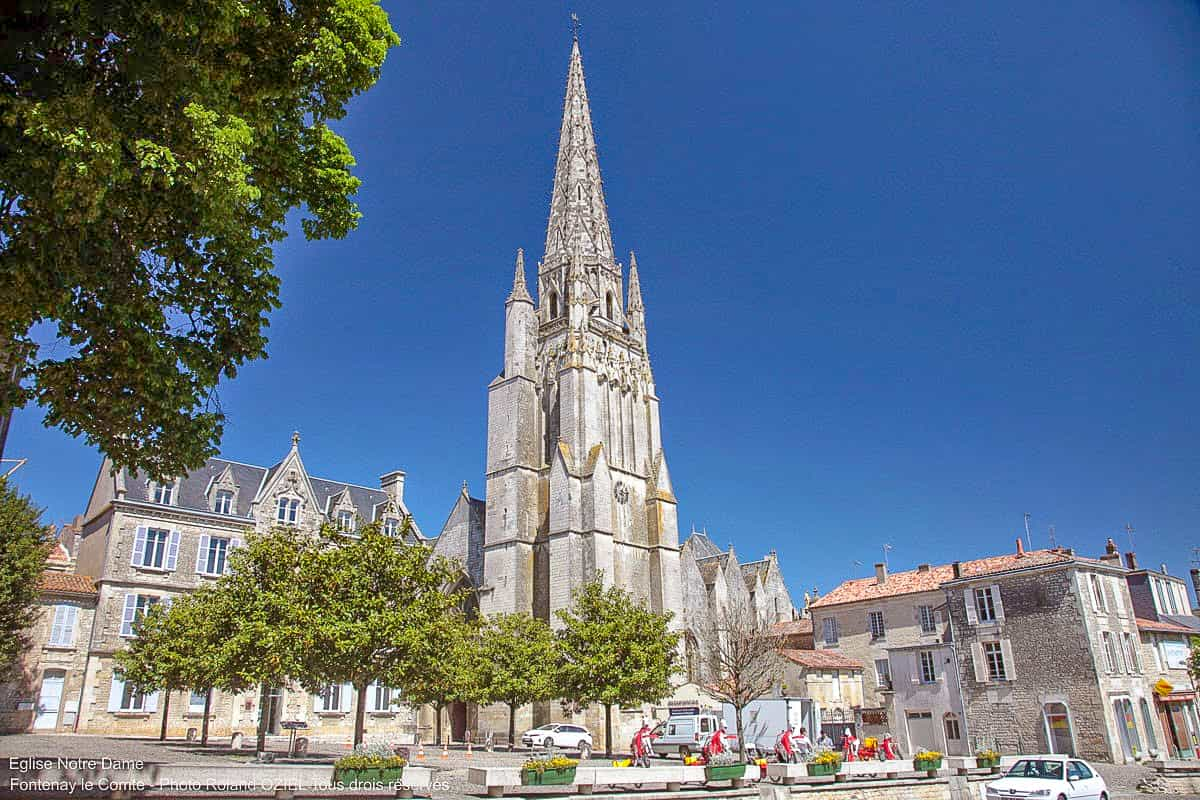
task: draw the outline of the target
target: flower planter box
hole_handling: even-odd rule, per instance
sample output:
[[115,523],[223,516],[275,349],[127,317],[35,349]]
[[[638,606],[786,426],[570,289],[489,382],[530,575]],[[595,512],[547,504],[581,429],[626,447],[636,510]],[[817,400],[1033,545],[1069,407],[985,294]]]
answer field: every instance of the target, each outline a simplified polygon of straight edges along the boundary
[[840,763],[828,764],[809,763],[806,764],[807,774],[811,777],[826,776],[835,775],[841,767]]
[[732,780],[745,778],[746,764],[733,764],[735,765],[706,766],[705,771],[706,781]]
[[556,769],[547,769],[541,772],[534,770],[521,770],[522,785],[569,785],[574,782],[576,775],[576,767]]
[[976,767],[982,769],[991,769],[999,767],[999,758],[982,758],[976,757]]
[[916,760],[913,761],[915,771],[924,772],[933,772],[939,770],[942,765],[942,758],[930,761]]
[[333,784],[339,786],[354,784],[400,784],[404,767],[391,767],[389,768],[372,768],[356,769],[334,768]]

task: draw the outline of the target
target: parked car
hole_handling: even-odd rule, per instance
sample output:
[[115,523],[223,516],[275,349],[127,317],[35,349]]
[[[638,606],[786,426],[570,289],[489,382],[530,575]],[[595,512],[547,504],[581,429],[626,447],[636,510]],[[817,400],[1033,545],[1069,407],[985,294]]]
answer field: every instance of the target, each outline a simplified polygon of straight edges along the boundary
[[524,732],[521,737],[522,744],[528,747],[553,748],[568,750],[578,750],[582,759],[588,759],[592,751],[593,742],[591,733],[583,726],[566,723],[550,723],[528,731]]
[[667,720],[658,724],[651,732],[652,750],[656,756],[665,756],[675,754],[685,757],[693,753],[699,753],[702,746],[718,728],[720,721],[718,712],[710,710],[702,710],[697,706],[671,708]]
[[1083,760],[1061,755],[1021,756],[1008,770],[1001,779],[988,784],[985,792],[987,800],[1010,800],[1014,798],[1047,798],[1051,800],[1109,800],[1106,783],[1096,770]]

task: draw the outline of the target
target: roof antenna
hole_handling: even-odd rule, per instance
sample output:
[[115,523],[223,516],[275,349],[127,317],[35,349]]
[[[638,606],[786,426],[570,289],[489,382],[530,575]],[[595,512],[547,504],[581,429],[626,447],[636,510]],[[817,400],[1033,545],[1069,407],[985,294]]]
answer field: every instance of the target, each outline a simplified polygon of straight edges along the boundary
[[1051,549],[1056,549],[1057,547],[1056,543],[1055,526],[1054,524],[1050,524],[1049,527],[1048,532]]
[[889,544],[884,544],[882,548],[883,552],[883,558],[885,569],[889,568],[888,567],[888,552],[893,550],[893,546]]
[[1031,514],[1027,512],[1024,515],[1024,522],[1027,548],[1031,551],[1033,550],[1029,525]]
[[1131,523],[1126,523],[1125,529],[1129,542],[1129,547],[1131,552],[1135,551],[1133,534],[1135,530]]

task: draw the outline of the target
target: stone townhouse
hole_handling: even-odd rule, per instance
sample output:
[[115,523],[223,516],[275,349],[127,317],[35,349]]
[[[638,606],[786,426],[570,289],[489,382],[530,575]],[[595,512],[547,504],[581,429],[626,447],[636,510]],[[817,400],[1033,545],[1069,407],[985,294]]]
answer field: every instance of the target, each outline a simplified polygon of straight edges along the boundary
[[61,537],[48,556],[46,570],[40,579],[38,608],[27,631],[31,645],[21,658],[11,679],[0,685],[0,732],[8,733],[28,731],[57,732],[74,730],[83,690],[83,678],[88,653],[87,636],[92,627],[98,594],[93,577],[73,573],[73,560]]
[[893,724],[891,730],[903,754],[911,754],[923,749],[935,750],[950,755],[969,755],[968,723],[962,706],[960,681],[953,642],[945,642],[936,646],[926,643],[888,648],[888,667],[891,686],[888,708]]
[[863,704],[863,664],[840,653],[826,650],[808,650],[784,648],[780,652],[783,659],[783,673],[778,696],[812,699],[820,712],[820,730],[809,732],[814,741],[822,733],[826,733],[835,742],[839,741],[845,727],[857,730],[856,714]]
[[986,561],[953,563],[953,578],[943,584],[958,664],[963,704],[973,746],[992,746],[1004,752],[1054,752],[1123,763],[1147,755],[1146,714],[1148,699],[1134,611],[1120,557],[1110,539],[1107,553],[1099,560],[1081,558],[1066,548],[1025,552],[1018,539],[1016,554]]
[[[154,604],[168,601],[216,579],[229,570],[229,557],[251,531],[264,531],[276,525],[294,526],[298,535],[314,535],[321,524],[332,523],[349,534],[366,522],[378,522],[384,530],[399,535],[408,512],[403,499],[404,471],[388,472],[374,488],[311,476],[302,461],[297,434],[281,461],[268,468],[214,457],[198,470],[168,482],[157,483],[104,461],[79,528],[75,569],[82,575],[95,576],[95,620],[83,621],[77,634],[84,664],[73,667],[66,681],[68,705],[74,681],[82,686],[73,728],[80,732],[148,735],[159,732],[161,697],[125,683],[114,666],[113,655],[134,636],[136,621]],[[303,721],[312,736],[346,736],[353,728],[353,693],[348,686],[332,686],[312,695],[297,685],[273,687],[266,711],[270,733],[280,733],[282,721]],[[210,735],[253,734],[259,718],[257,691],[235,696],[216,692],[210,708]],[[398,691],[379,685],[368,692],[367,732],[416,733],[416,712],[401,703]],[[201,727],[205,697],[198,693],[176,692],[169,698],[167,735],[180,736]],[[411,541],[423,539],[414,525]]]
[[1146,748],[1174,759],[1196,759],[1200,745],[1200,720],[1197,716],[1196,691],[1187,669],[1192,637],[1200,635],[1200,620],[1191,614],[1185,581],[1167,573],[1165,567],[1157,571],[1139,568],[1135,553],[1126,553],[1126,579],[1140,636],[1141,657],[1148,685],[1147,700],[1139,705],[1146,730]]
[[[845,581],[828,593],[812,601],[809,607],[816,646],[838,652],[864,665],[862,706],[856,711],[860,736],[881,736],[890,731],[904,748],[909,740],[904,713],[911,711],[920,738],[930,738],[922,733],[927,719],[941,720],[953,710],[950,706],[935,708],[919,704],[906,706],[899,717],[893,703],[896,691],[908,691],[910,684],[906,681],[898,686],[893,679],[893,651],[897,651],[896,659],[927,659],[940,652],[946,630],[945,597],[939,585],[953,577],[950,567],[922,564],[913,570],[890,573],[884,564],[876,564],[874,577]],[[945,720],[953,733],[955,720]]]

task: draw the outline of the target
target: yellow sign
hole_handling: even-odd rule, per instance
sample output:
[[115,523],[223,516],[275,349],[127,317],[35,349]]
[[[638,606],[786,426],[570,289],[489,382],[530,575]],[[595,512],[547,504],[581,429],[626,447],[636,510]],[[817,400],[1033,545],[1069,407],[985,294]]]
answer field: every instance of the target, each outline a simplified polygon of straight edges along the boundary
[[1161,679],[1154,684],[1154,690],[1160,697],[1164,697],[1174,692],[1174,686],[1165,679]]

